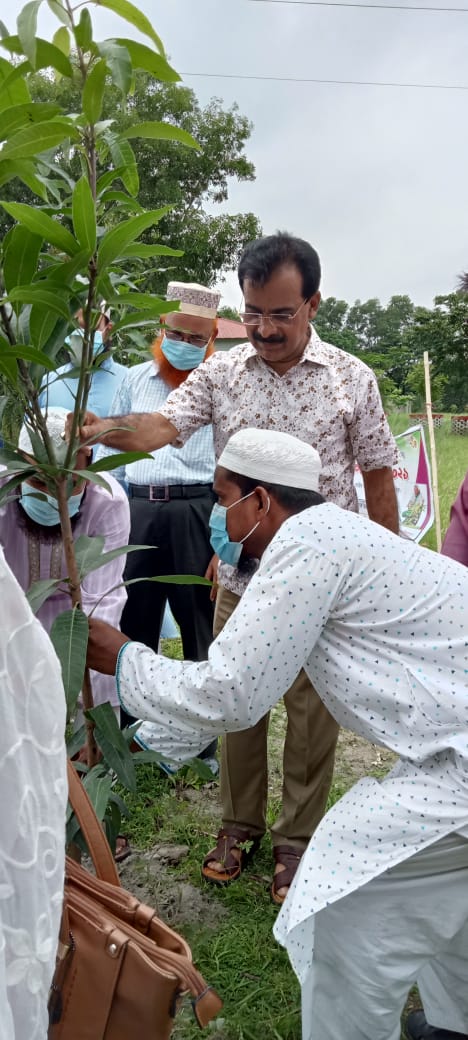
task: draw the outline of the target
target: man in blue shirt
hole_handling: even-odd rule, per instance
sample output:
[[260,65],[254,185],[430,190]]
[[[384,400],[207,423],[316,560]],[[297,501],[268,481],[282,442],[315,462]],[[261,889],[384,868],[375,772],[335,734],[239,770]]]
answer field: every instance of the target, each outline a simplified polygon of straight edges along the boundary
[[[204,576],[213,555],[209,534],[209,518],[215,497],[212,489],[215,461],[211,426],[206,426],[195,433],[181,450],[170,445],[153,453],[152,460],[142,460],[114,470],[113,475],[126,486],[130,500],[131,520],[130,543],[157,546],[154,552],[133,552],[127,557],[125,580],[165,575],[190,574]],[[172,390],[183,382],[213,352],[217,330],[216,317],[220,294],[210,289],[194,284],[173,282],[168,284],[167,299],[180,302],[180,309],[165,316],[161,334],[153,345],[153,360],[128,369],[116,393],[109,413],[117,416],[136,411],[158,411]],[[165,607],[168,602],[179,627],[185,658],[194,661],[206,660],[213,635],[214,606],[207,586],[144,582],[127,586],[128,598],[122,617],[122,625],[131,638],[144,643],[157,652]],[[215,740],[200,757],[212,759],[217,746]],[[100,446],[97,458],[113,454],[112,449]]]
[[[65,341],[70,353],[70,361],[45,377],[39,401],[41,408],[56,407],[63,407],[73,412],[78,384],[78,377],[63,378],[69,372],[75,371],[80,364],[83,345],[83,313],[81,309],[76,315],[77,327]],[[126,367],[116,362],[111,355],[104,359],[101,365],[93,372],[87,406],[99,416],[108,416],[116,392],[127,371]],[[94,333],[94,357],[109,351],[112,325],[108,311],[101,308],[102,312]]]

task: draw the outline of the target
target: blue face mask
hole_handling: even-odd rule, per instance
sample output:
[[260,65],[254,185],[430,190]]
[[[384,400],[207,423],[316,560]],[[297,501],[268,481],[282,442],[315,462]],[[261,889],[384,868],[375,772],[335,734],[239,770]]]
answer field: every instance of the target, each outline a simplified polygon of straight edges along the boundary
[[[84,331],[82,328],[77,328],[65,339],[65,343],[69,348],[69,352],[78,365],[80,365],[83,351]],[[93,351],[93,356],[95,356],[103,350],[104,346],[102,334],[98,329],[94,332]]]
[[[58,507],[57,499],[49,495],[44,492],[44,498],[37,498],[38,491],[26,482],[21,483],[21,496],[19,500],[22,507],[30,518],[39,525],[48,527],[58,525],[60,521]],[[68,510],[70,518],[74,517],[78,513],[84,492],[84,488],[79,494],[71,496],[68,500]]]
[[[225,507],[218,504],[214,505],[209,519],[210,533],[210,541],[214,551],[222,561],[232,566],[237,566],[241,555],[244,542],[246,541],[259,525],[259,520],[254,526],[244,537],[241,541],[235,542],[231,541],[227,529],[227,514],[228,510],[233,508],[255,493],[251,492],[229,506]],[[268,496],[268,513],[270,506],[270,500]]]
[[208,345],[204,347],[199,347],[180,341],[171,340],[165,335],[161,343],[161,351],[173,367],[181,371],[191,370],[199,366],[204,359]]

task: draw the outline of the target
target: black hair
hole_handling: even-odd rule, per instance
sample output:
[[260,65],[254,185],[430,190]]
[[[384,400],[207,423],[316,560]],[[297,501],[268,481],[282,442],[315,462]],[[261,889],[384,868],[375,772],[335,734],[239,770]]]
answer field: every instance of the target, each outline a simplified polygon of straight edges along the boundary
[[295,265],[301,273],[303,296],[305,300],[310,299],[319,289],[321,277],[321,268],[319,256],[314,248],[304,240],[293,236],[285,232],[278,232],[273,235],[263,237],[248,244],[242,254],[238,268],[238,277],[240,286],[242,290],[246,279],[259,286],[264,286],[276,270],[285,265]]
[[278,503],[293,514],[316,505],[323,504],[325,500],[318,492],[308,489],[293,488],[288,486],[264,482],[260,479],[254,479],[227,470],[227,479],[238,486],[241,491],[242,496],[250,494],[256,487],[260,486],[273,496]]

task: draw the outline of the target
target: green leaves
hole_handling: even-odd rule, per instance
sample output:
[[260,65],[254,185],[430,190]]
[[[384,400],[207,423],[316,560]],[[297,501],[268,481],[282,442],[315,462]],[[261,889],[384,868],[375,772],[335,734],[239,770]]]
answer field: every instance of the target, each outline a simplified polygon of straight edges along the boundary
[[92,40],[92,26],[90,14],[87,8],[83,7],[81,11],[79,22],[75,29],[75,39],[78,46],[86,53],[90,48]]
[[59,49],[64,55],[68,57],[70,53],[70,37],[68,29],[65,26],[61,26],[56,32],[53,37],[53,45]]
[[88,620],[86,616],[77,606],[58,615],[54,621],[50,632],[50,636],[61,665],[63,682],[67,704],[69,712],[72,711],[82,687],[85,667],[88,638]]
[[[43,68],[51,68],[66,77],[73,78],[73,69],[70,61],[66,54],[56,45],[48,41],[37,37],[36,42],[35,58],[34,62],[29,61],[18,67],[22,71],[38,71]],[[23,47],[19,36],[10,36],[1,40],[0,44],[15,54],[23,55]]]
[[125,466],[133,462],[147,459],[151,460],[153,456],[149,453],[132,451],[128,452],[116,453],[111,456],[104,456],[89,466],[85,472],[96,472],[111,471],[116,468],[121,466]]
[[8,214],[35,234],[44,238],[50,243],[70,256],[75,255],[79,250],[79,246],[69,231],[58,222],[44,213],[37,210],[33,207],[22,203],[12,203],[0,202]]
[[122,257],[130,257],[149,258],[155,256],[169,256],[176,257],[184,255],[184,251],[176,249],[160,244],[151,245],[143,244],[134,245],[132,244],[123,249],[121,253]]
[[80,579],[87,574],[90,570],[94,569],[94,566],[100,558],[105,543],[105,539],[103,535],[92,537],[81,534],[75,542],[75,556],[78,567]]
[[17,26],[18,34],[24,53],[29,60],[33,68],[35,67],[37,39],[37,15],[41,0],[30,0],[24,7],[18,16],[17,21]]
[[66,581],[66,579],[45,579],[34,582],[26,592],[26,597],[33,613],[36,614],[45,601],[55,592],[58,587]]
[[167,206],[156,210],[151,210],[138,216],[130,218],[105,234],[99,247],[97,259],[99,269],[110,266],[117,258],[123,249],[141,235],[145,230],[158,222],[172,208]]
[[107,70],[106,60],[101,59],[94,65],[87,78],[83,90],[82,100],[83,112],[86,118],[91,125],[96,124],[99,120],[101,116]]
[[201,147],[189,133],[179,127],[163,122],[143,122],[139,124],[128,128],[121,133],[121,139],[142,138],[157,140],[174,141],[178,142],[195,149],[201,151]]
[[54,363],[47,355],[33,347],[20,344],[10,346],[5,352],[0,355],[3,362],[7,356],[16,361],[17,358],[44,366],[48,371],[53,371],[55,367]]
[[36,176],[34,163],[30,160],[5,160],[0,163],[0,186],[9,181],[17,178],[23,182],[34,193],[47,202],[48,200],[47,190],[43,181]]
[[16,286],[30,283],[36,270],[37,262],[43,238],[34,234],[25,226],[18,224],[9,231],[4,241],[3,264],[3,277],[7,294]]
[[0,56],[0,112],[6,111],[11,107],[27,103],[31,101],[30,94],[25,80],[21,78],[21,67],[12,68],[11,63]]
[[126,48],[131,60],[134,69],[142,69],[151,73],[154,77],[162,82],[175,82],[180,81],[180,76],[168,63],[161,55],[156,53],[145,45],[133,40],[119,38],[114,42]]
[[69,309],[66,300],[66,296],[61,296],[58,290],[53,291],[47,288],[45,282],[22,285],[13,288],[9,294],[9,298],[13,303],[18,301],[22,303],[38,304],[45,308],[47,308],[67,319],[69,318]]
[[13,106],[7,112],[3,113],[1,123],[1,132],[3,140],[7,139],[11,133],[15,132],[17,129],[29,124],[51,119],[61,111],[59,106],[55,104],[46,102],[29,102],[27,103]]
[[[191,574],[182,574],[180,575],[161,575],[144,578],[138,578],[130,579],[124,582],[125,586],[135,584],[144,581],[157,582],[157,583],[181,585],[201,585],[211,587],[214,583],[200,576]],[[140,546],[136,548],[149,548]]]
[[130,552],[155,548],[154,546],[140,545],[127,545],[113,549],[107,552],[103,552],[105,541],[104,536],[96,536],[92,537],[85,535],[80,535],[75,544],[75,553],[78,566],[80,581],[93,571],[117,558]]
[[139,310],[154,310],[154,314],[157,316],[161,313],[167,313],[171,310],[178,310],[179,306],[171,307],[168,301],[162,300],[150,294],[140,293],[123,292],[109,299],[109,303],[118,305],[131,306]]
[[132,754],[120,729],[114,712],[110,703],[107,702],[85,712],[86,716],[94,722],[95,728],[94,732],[95,738],[103,753],[106,763],[110,769],[114,771],[119,781],[134,793],[136,789],[136,777]]
[[22,159],[38,155],[42,152],[56,147],[69,138],[75,141],[79,141],[79,133],[69,120],[57,118],[48,122],[43,122],[21,129],[3,144],[0,153],[0,161],[7,159]]
[[113,177],[109,174],[110,179],[109,184],[118,176],[119,176],[130,195],[136,196],[139,190],[139,179],[138,170],[133,150],[130,144],[127,140],[119,138],[113,134],[107,134],[106,137],[116,171]]
[[64,6],[62,0],[47,0],[48,5],[53,14],[66,26],[71,27],[71,20],[69,15]]
[[133,74],[132,64],[128,50],[114,41],[107,41],[98,44],[98,48],[99,52],[105,59],[115,85],[125,97],[130,90]]
[[72,203],[72,211],[73,225],[76,237],[82,249],[91,257],[96,247],[96,222],[95,207],[89,182],[86,176],[82,176],[76,184],[73,192]]
[[108,9],[120,16],[139,30],[142,34],[147,36],[152,40],[160,54],[164,57],[164,48],[161,39],[156,33],[150,21],[140,10],[127,0],[96,0],[97,5]]

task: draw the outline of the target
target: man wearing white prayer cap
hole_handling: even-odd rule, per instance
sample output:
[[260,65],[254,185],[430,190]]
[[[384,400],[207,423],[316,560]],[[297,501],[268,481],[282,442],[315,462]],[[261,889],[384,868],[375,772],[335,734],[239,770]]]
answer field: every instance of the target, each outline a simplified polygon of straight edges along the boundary
[[[123,450],[156,450],[168,444],[186,447],[195,431],[211,422],[217,460],[231,435],[248,426],[293,434],[319,451],[322,464],[320,491],[325,499],[351,511],[359,511],[353,476],[357,462],[363,474],[368,515],[384,527],[397,532],[399,519],[392,470],[398,456],[395,442],[386,419],[374,374],[359,360],[319,338],[313,326],[320,304],[320,259],[310,243],[282,232],[248,243],[239,262],[238,275],[244,302],[241,316],[248,339],[228,351],[219,351],[174,391],[157,411],[142,414],[141,406],[125,416],[126,431],[109,432],[116,422],[87,415],[82,431],[83,437],[95,437]],[[284,745],[282,806],[271,830],[276,869],[275,902],[282,903],[300,857],[324,813],[333,772],[338,727],[318,695],[312,692],[307,674],[301,670],[285,699],[287,722]],[[218,870],[218,880],[228,883],[239,877],[247,841],[262,837],[267,827],[263,794],[267,769],[268,719],[260,719],[256,728],[226,736],[221,753],[221,834],[210,864]],[[214,630],[217,635],[238,605],[250,578],[224,562],[219,567]],[[229,824],[237,862],[224,871],[224,832]],[[216,556],[206,575],[215,578]]]
[[[213,481],[215,461],[211,426],[206,426],[194,434],[181,450],[169,445],[150,458],[121,467],[113,473],[127,488],[130,502],[131,520],[130,544],[156,546],[152,553],[136,551],[128,555],[126,569],[126,580],[182,574],[204,576],[212,556],[209,534],[209,517],[214,500]],[[166,296],[169,302],[179,302],[179,309],[163,315],[160,334],[152,345],[153,359],[130,368],[118,388],[111,407],[112,414],[118,416],[134,410],[158,411],[173,389],[179,386],[214,353],[220,292],[203,285],[173,281],[168,284]],[[141,581],[128,587],[128,598],[122,618],[122,626],[131,637],[157,650],[160,638],[172,620],[173,634],[181,636],[184,656],[195,661],[206,659],[213,632],[214,605],[207,586]],[[218,771],[215,741],[201,755],[214,772]],[[112,449],[100,447],[97,458],[113,454]],[[133,720],[122,713],[122,721],[129,725]]]
[[400,1040],[400,1017],[410,987],[417,981],[434,1040],[468,1040],[468,988],[465,983],[468,952],[468,707],[467,669],[468,571],[460,564],[398,537],[372,522],[324,501],[317,491],[321,465],[314,448],[285,434],[246,428],[232,437],[221,456],[213,484],[218,498],[210,525],[220,553],[241,567],[254,557],[261,562],[237,608],[210,649],[208,662],[194,663],[166,660],[100,622],[91,623],[89,662],[92,667],[116,674],[119,696],[126,709],[145,720],[136,735],[139,743],[177,761],[193,756],[213,735],[252,727],[283,695],[303,667],[336,722],[400,756],[398,764],[385,779],[363,778],[326,814],[307,847],[274,930],[276,937],[286,948],[302,986],[303,1040]]

